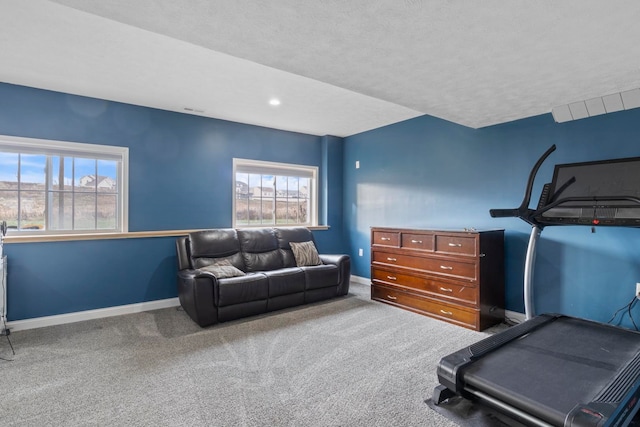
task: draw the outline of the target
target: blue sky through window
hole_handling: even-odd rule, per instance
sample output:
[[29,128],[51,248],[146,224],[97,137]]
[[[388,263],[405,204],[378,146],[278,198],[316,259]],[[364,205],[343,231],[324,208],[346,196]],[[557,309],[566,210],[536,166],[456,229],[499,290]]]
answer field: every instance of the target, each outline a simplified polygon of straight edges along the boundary
[[46,177],[46,155],[32,155],[22,154],[20,158],[20,178],[22,183],[33,183],[44,184]]
[[[20,164],[20,180],[24,183],[34,183],[43,184],[46,180],[46,155],[21,154],[15,153],[0,152],[0,181],[17,182],[18,178],[18,164]],[[71,185],[74,180],[74,166],[75,166],[75,182],[78,183],[83,176],[96,174],[96,161],[92,159],[75,158],[75,165],[73,163],[74,158],[70,157],[64,157],[64,185]],[[110,160],[97,160],[97,174],[102,177],[110,177],[115,183],[117,176],[117,162]],[[61,157],[57,156],[52,156],[51,167],[51,181],[53,185],[59,185],[59,177],[61,161]]]
[[0,181],[17,181],[18,159],[18,153],[12,153],[0,152]]
[[13,227],[20,231],[56,234],[70,230],[126,231],[127,204],[121,191],[126,191],[127,181],[121,183],[123,170],[126,178],[128,150],[123,148],[21,138],[0,137],[0,190],[4,209],[3,214]]

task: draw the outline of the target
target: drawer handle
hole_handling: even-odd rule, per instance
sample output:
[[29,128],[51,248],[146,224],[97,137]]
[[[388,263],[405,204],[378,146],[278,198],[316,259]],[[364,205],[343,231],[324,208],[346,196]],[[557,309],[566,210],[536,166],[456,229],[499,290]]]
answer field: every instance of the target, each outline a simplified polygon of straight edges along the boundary
[[395,258],[387,257],[388,262],[389,261],[395,262],[398,260]]
[[412,243],[422,244],[424,242],[421,240],[416,240],[412,239],[411,242]]
[[397,297],[391,296],[392,295],[387,295],[387,298],[391,300],[397,300]]
[[451,247],[460,247],[463,245],[459,243],[448,243],[448,246]]
[[444,310],[441,309],[440,312],[441,313],[445,315],[451,316],[452,314],[453,316],[453,312]]
[[439,287],[440,291],[445,292],[449,292],[449,293],[453,292],[453,289],[449,288]]
[[381,239],[379,240],[384,241],[389,241],[392,239],[388,237],[381,237]]
[[451,270],[454,268],[450,266],[441,265],[440,268],[444,270]]
[[398,279],[394,276],[387,276],[387,279],[391,280],[395,280],[394,281]]

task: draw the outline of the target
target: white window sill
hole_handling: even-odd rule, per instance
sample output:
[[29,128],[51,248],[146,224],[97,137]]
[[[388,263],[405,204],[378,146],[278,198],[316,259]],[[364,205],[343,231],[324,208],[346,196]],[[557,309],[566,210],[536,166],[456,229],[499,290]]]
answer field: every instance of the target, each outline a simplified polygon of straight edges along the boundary
[[[8,235],[4,237],[4,243],[8,244],[19,243],[51,242],[66,241],[95,240],[127,239],[132,238],[172,237],[176,237],[185,236],[192,232],[204,230],[202,229],[188,229],[186,230],[170,230],[148,231],[117,233],[97,233],[75,234],[39,235],[29,234],[31,235]],[[330,226],[323,225],[319,226],[312,226],[306,227],[312,230],[328,230]]]

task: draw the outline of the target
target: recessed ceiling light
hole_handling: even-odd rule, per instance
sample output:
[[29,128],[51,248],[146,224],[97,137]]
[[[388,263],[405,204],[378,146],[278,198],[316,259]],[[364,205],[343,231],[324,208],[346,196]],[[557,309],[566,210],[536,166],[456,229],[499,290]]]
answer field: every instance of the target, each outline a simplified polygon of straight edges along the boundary
[[281,104],[280,100],[276,98],[274,98],[269,101],[269,104],[273,106],[277,106]]

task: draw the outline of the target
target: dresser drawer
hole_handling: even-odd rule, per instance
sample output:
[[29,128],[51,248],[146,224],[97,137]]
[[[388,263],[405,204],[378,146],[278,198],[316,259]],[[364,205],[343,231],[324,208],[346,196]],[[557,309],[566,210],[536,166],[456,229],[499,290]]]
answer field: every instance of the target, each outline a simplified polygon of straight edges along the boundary
[[459,324],[477,330],[479,322],[479,312],[473,309],[451,305],[431,299],[426,297],[422,297],[388,287],[374,285],[372,288],[372,299],[384,302],[424,314],[453,323]]
[[372,269],[372,281],[384,282],[388,284],[396,285],[400,285],[414,289],[423,290],[424,286],[424,278],[407,274],[389,271],[374,267]]
[[423,257],[412,256],[381,251],[374,251],[372,258],[372,262],[398,266],[422,270],[429,273],[445,276],[456,277],[472,280],[476,280],[476,264],[474,261],[468,262],[446,259]]
[[456,254],[473,256],[477,256],[476,249],[476,239],[473,237],[456,236],[440,235],[435,235],[435,250],[437,253]]
[[477,307],[479,302],[478,293],[478,288],[473,286],[466,286],[459,284],[447,282],[440,280],[391,271],[375,267],[372,267],[372,280],[374,283],[397,286],[429,294],[435,298],[449,300],[454,303],[465,303]]
[[401,248],[424,250],[429,251],[434,251],[434,234],[420,234],[406,233],[402,232],[401,235]]
[[479,303],[479,295],[478,288],[470,286],[465,286],[457,284],[437,281],[436,280],[426,279],[426,291],[434,294],[438,296],[438,298],[449,299],[455,303],[460,302],[468,303],[475,307],[477,307]]
[[400,232],[394,232],[374,231],[372,234],[372,244],[377,245],[389,246],[398,247],[400,240]]

